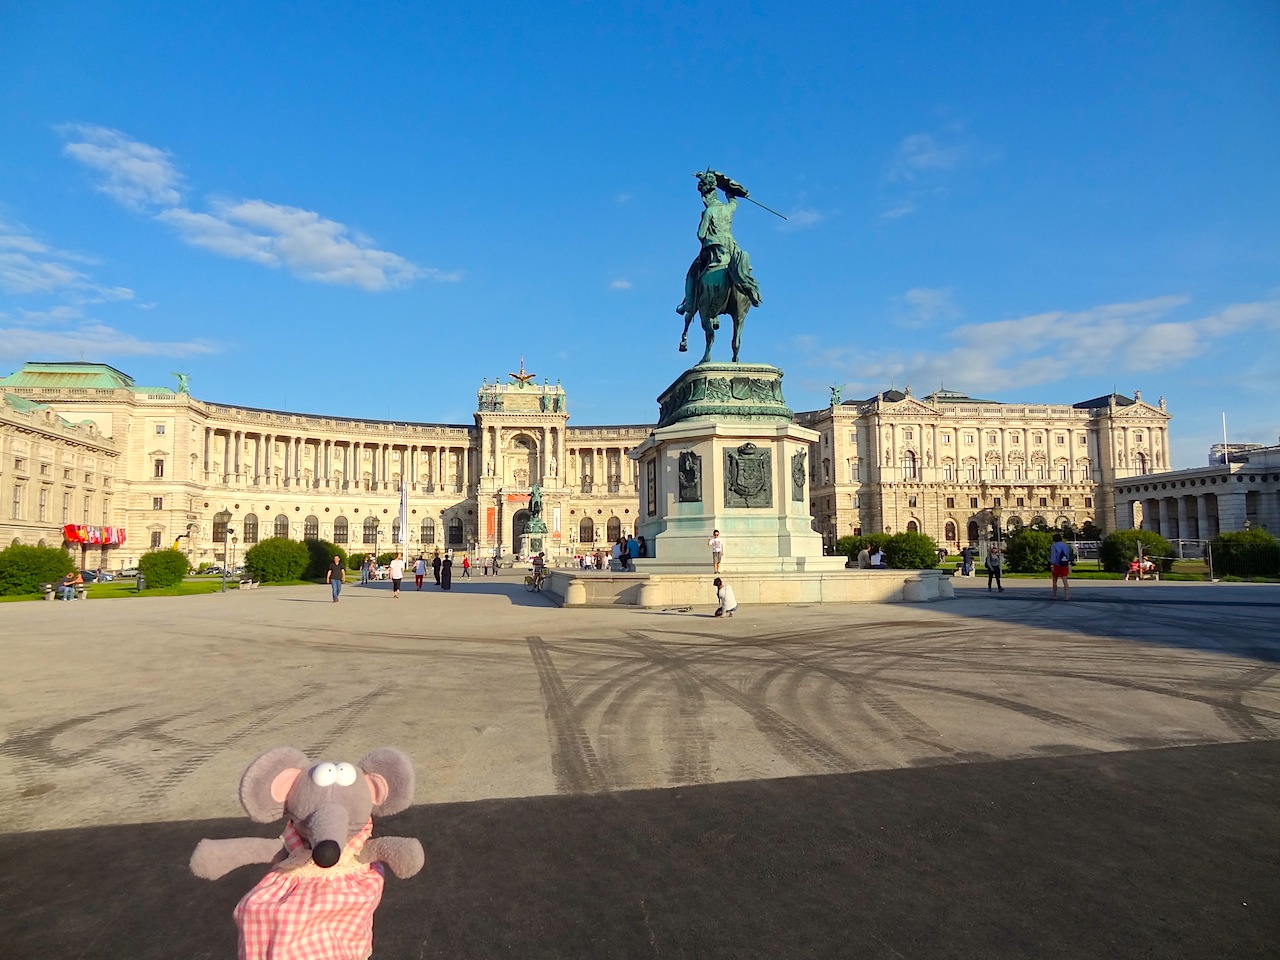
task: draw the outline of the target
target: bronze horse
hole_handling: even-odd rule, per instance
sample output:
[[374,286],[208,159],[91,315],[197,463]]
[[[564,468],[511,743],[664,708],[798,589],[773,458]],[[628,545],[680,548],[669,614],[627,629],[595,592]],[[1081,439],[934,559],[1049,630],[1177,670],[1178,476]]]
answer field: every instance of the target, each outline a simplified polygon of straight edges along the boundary
[[679,347],[679,352],[686,352],[688,331],[695,313],[699,315],[706,338],[706,349],[700,363],[709,363],[720,316],[727,316],[733,319],[732,362],[739,362],[742,329],[747,315],[752,305],[752,299],[737,280],[729,263],[704,269],[694,282],[694,303],[686,305],[684,328]]

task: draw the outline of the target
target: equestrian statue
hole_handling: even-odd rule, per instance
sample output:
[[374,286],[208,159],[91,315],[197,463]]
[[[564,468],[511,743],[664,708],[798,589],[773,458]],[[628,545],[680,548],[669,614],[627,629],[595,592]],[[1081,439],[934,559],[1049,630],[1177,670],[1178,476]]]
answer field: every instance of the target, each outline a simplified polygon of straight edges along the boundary
[[[743,323],[750,308],[761,304],[760,292],[752,273],[748,254],[738,246],[732,234],[732,222],[739,197],[763,207],[749,197],[746,187],[710,168],[696,175],[704,207],[697,234],[702,247],[686,274],[684,299],[676,310],[684,316],[684,329],[679,347],[680,352],[687,352],[687,334],[694,315],[699,315],[706,338],[706,350],[700,363],[710,362],[712,346],[721,315],[733,319],[732,361],[738,363]],[[720,201],[718,191],[723,192],[726,200]]]

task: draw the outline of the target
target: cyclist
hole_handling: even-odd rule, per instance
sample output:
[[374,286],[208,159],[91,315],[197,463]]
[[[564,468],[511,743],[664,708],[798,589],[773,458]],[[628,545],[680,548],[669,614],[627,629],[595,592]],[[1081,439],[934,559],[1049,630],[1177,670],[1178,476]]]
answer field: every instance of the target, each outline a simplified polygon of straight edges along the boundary
[[532,560],[534,581],[535,585],[540,587],[545,575],[545,561],[543,552],[539,552]]

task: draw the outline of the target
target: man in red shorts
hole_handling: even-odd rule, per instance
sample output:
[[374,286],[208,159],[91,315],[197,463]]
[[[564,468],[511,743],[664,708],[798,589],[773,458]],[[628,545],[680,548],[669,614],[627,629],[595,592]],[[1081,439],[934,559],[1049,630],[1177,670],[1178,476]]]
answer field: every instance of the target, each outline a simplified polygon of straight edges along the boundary
[[1069,580],[1071,556],[1070,547],[1063,541],[1061,532],[1054,532],[1050,554],[1053,599],[1057,599],[1058,582],[1061,578],[1063,590],[1063,601],[1069,600]]

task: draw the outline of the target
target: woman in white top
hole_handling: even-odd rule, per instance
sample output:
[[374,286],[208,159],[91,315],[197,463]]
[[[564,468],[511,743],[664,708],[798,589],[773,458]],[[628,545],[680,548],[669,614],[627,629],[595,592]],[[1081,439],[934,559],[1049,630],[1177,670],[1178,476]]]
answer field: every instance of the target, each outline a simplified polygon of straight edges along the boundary
[[716,578],[713,583],[717,589],[717,597],[719,605],[714,615],[718,617],[725,616],[732,617],[737,605],[735,596],[731,587],[724,583],[721,578]]
[[712,559],[713,567],[713,572],[719,573],[722,559],[724,546],[721,538],[719,530],[714,530],[713,535],[708,541]]

